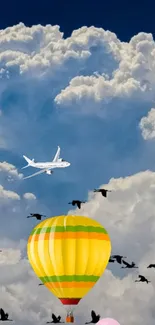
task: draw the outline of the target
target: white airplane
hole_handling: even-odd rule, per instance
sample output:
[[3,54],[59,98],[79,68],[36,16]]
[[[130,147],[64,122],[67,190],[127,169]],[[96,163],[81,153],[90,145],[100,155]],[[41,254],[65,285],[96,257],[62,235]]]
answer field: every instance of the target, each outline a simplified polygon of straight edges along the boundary
[[33,158],[32,160],[27,157],[23,155],[24,159],[26,160],[28,164],[25,166],[21,168],[23,169],[29,167],[33,167],[41,169],[41,170],[29,176],[22,178],[25,179],[30,178],[34,176],[38,175],[42,173],[47,173],[45,174],[51,175],[53,173],[52,169],[57,168],[62,168],[69,167],[71,163],[67,162],[61,158],[60,157],[60,148],[58,145],[58,148],[54,158],[53,161],[49,162],[35,162]]

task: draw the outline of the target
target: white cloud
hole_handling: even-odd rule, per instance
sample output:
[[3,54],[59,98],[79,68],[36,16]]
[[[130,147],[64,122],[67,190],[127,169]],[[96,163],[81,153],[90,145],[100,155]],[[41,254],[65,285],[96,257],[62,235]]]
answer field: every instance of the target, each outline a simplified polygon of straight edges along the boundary
[[[112,56],[117,63],[119,65],[113,69],[111,77],[108,70],[107,75],[89,76],[77,76],[69,82],[69,86],[62,90],[55,98],[55,102],[59,105],[76,107],[75,104],[82,107],[80,108],[84,111],[90,108],[91,112],[92,112],[91,108],[97,109],[99,104],[107,104],[118,98],[121,100],[131,98],[135,100],[144,100],[148,102],[154,98],[155,78],[154,79],[155,65],[154,55],[155,51],[155,45],[152,34],[140,33],[132,38],[129,43],[120,42],[117,38],[115,34],[113,34],[113,41],[110,40],[111,33],[107,33],[107,40],[105,31],[100,34],[100,42],[108,44],[108,50],[104,49],[108,57]],[[88,28],[86,34],[96,30]]]
[[[23,154],[23,143],[24,145],[24,151],[32,151],[34,147],[42,153],[43,149],[39,146],[40,142],[37,138],[42,116],[48,114],[47,129],[51,129],[53,104],[57,107],[66,107],[73,111],[93,113],[101,115],[107,113],[111,118],[111,110],[115,111],[118,116],[122,110],[135,109],[137,120],[139,124],[139,105],[146,106],[146,111],[154,99],[155,86],[155,63],[154,59],[155,45],[152,34],[140,33],[132,38],[129,43],[121,42],[115,34],[101,28],[89,27],[83,27],[73,32],[71,36],[66,39],[63,38],[63,34],[59,30],[59,26],[43,26],[39,25],[30,27],[26,27],[23,23],[17,25],[0,31],[0,68],[1,82],[0,95],[2,115],[1,120],[2,125],[0,135],[8,150],[14,148],[18,155]],[[45,135],[45,125],[42,123],[40,130],[40,138]],[[6,105],[5,99],[10,97],[10,92],[13,96],[14,100],[7,101],[7,108],[2,107]],[[29,125],[29,131],[27,131],[27,125]]]
[[[73,111],[78,105],[79,111],[96,112],[108,105],[108,112],[114,108],[119,117],[120,109],[134,109],[133,122],[138,121],[137,117],[142,106],[148,109],[154,98],[155,84],[155,63],[154,59],[155,46],[152,34],[140,33],[133,37],[129,43],[120,42],[115,34],[100,28],[89,27],[83,27],[72,33],[71,37],[64,39],[57,26],[34,26],[30,28],[21,23],[15,26],[0,31],[0,73],[1,81],[0,96],[2,113],[1,118],[0,138],[4,139],[13,154],[19,158],[23,153],[45,158],[45,162],[51,146],[51,142],[47,144],[48,135],[50,131],[50,139],[58,138],[65,143],[65,135],[71,127],[61,128],[64,140],[60,136],[60,128],[51,115],[52,100],[60,107],[70,106]],[[110,316],[117,319],[122,324],[131,325],[154,324],[154,295],[155,281],[154,270],[146,270],[146,265],[153,261],[155,242],[154,237],[155,223],[154,206],[155,184],[155,174],[149,171],[128,177],[117,179],[111,179],[107,187],[113,190],[106,201],[100,194],[89,193],[89,202],[85,204],[81,210],[73,210],[72,213],[88,215],[97,219],[107,228],[112,241],[113,253],[119,253],[127,256],[130,261],[135,261],[140,266],[140,270],[152,281],[150,285],[134,283],[137,274],[137,270],[130,272],[111,265],[112,272],[108,269],[104,275],[88,296],[84,298],[77,309],[77,318],[80,325],[90,318],[87,310],[95,309],[103,317]],[[14,166],[2,161],[0,165],[1,176],[6,173],[10,177],[17,178],[18,182],[9,183],[10,191],[6,185],[0,186],[0,195],[2,203],[0,214],[3,219],[0,229],[0,246],[8,250],[11,246],[13,251],[1,260],[3,264],[9,260],[12,265],[0,265],[0,306],[7,309],[11,318],[15,319],[19,325],[35,324],[43,324],[51,318],[51,312],[61,313],[64,318],[65,313],[57,300],[43,287],[38,287],[39,282],[30,269],[26,260],[21,258],[18,245],[12,243],[12,239],[27,237],[35,224],[35,220],[28,220],[26,216],[31,204],[36,204],[38,211],[43,210],[34,199],[34,194],[25,192],[30,190],[33,183],[19,182],[22,177]],[[95,145],[91,143],[91,154],[88,150],[90,144],[85,145],[84,140],[87,136],[86,123],[79,127],[79,133],[67,134],[68,139],[73,139],[70,148],[67,140],[68,153],[74,145],[75,161],[75,167],[87,168],[89,163],[85,159],[86,155],[96,163],[95,158],[99,151],[93,151],[95,146],[101,148],[95,137]],[[80,166],[76,149],[81,138],[85,150],[80,152],[81,164]],[[77,171],[76,176],[72,174],[72,178],[83,181],[83,174],[78,175]],[[49,108],[50,113],[44,124],[42,118]],[[21,187],[24,194],[20,197],[16,192],[21,193]],[[124,120],[120,119],[121,126],[125,125]],[[108,155],[104,145],[104,157]],[[5,238],[6,233],[10,238],[8,242]],[[106,145],[112,151],[109,141]],[[56,124],[57,135],[53,130]],[[46,89],[44,96],[40,93]],[[98,134],[95,128],[93,135]],[[122,162],[121,168],[126,171]],[[119,167],[115,162],[114,169]],[[47,100],[51,107],[47,108]],[[106,134],[102,136],[107,139]]]
[[[141,325],[143,322],[147,324],[154,325],[154,319],[155,272],[151,269],[147,269],[148,264],[154,262],[155,250],[155,239],[154,235],[155,225],[154,199],[155,191],[155,173],[150,171],[146,171],[125,178],[111,179],[108,184],[102,186],[112,190],[107,199],[103,198],[100,193],[89,193],[89,199],[87,203],[83,204],[81,211],[77,210],[71,210],[67,214],[84,215],[94,218],[104,225],[110,236],[112,244],[112,254],[116,253],[127,256],[129,262],[135,261],[140,270],[126,270],[120,269],[120,265],[109,265],[103,276],[88,295],[81,302],[74,312],[76,321],[75,324],[82,324],[90,318],[90,312],[92,308],[102,316],[100,317],[111,317],[117,319],[121,324],[132,325]],[[44,287],[38,287],[40,281],[34,274],[27,260],[21,257],[20,248],[17,248],[17,244],[13,244],[14,248],[10,250],[6,248],[5,257],[0,264],[0,305],[9,312],[10,318],[14,319],[16,324],[27,325],[24,323],[33,324],[37,322],[40,325],[51,319],[51,313],[61,314],[62,318],[65,319],[65,310],[58,300]],[[149,284],[134,282],[139,273],[147,277],[152,282]],[[9,269],[7,265],[10,259]]]
[[17,25],[0,31],[1,38],[0,45],[1,49],[0,58],[0,74],[2,79],[9,79],[12,77],[12,73],[19,74],[31,73],[34,76],[38,75],[40,76],[44,73],[49,73],[49,69],[53,69],[58,68],[64,62],[70,58],[79,59],[85,59],[89,55],[88,51],[84,51],[83,49],[77,51],[72,48],[72,41],[66,40],[62,38],[63,34],[59,30],[59,26],[55,26],[47,25],[45,27],[40,25],[32,26],[31,28],[27,27],[22,23]]
[[[0,31],[0,75],[3,81],[25,73],[35,77],[52,76],[55,78],[58,71],[66,77],[70,76],[75,78],[64,91],[57,95],[55,99],[56,103],[64,105],[73,101],[89,100],[91,96],[95,102],[109,100],[115,97],[128,97],[130,96],[143,97],[147,100],[153,96],[155,63],[154,59],[155,45],[152,34],[140,33],[132,38],[129,43],[121,42],[114,33],[105,30],[101,28],[89,27],[83,27],[73,32],[70,38],[64,39],[63,34],[59,30],[59,26],[46,25],[46,26],[37,25],[30,28],[21,23],[15,26],[10,27]],[[102,75],[97,78],[89,75],[94,73],[95,71],[99,71],[99,75],[103,73],[109,77],[107,81]],[[81,71],[90,71],[88,76],[83,77]],[[74,60],[74,69],[69,61]],[[66,71],[69,71],[67,76]]]
[[15,166],[5,161],[4,162],[0,162],[0,173],[6,173],[8,175],[8,179],[9,181],[13,181],[14,178],[20,179],[24,176],[23,175],[22,173],[18,173],[18,172]]
[[81,75],[80,77],[76,77],[72,79],[69,86],[65,89],[61,91],[61,93],[56,96],[55,101],[59,105],[61,104],[66,106],[71,105],[74,107],[74,104],[80,104],[82,107],[82,109],[86,109],[84,105],[81,104],[86,104],[89,110],[91,110],[91,107],[95,107],[95,104],[100,104],[103,100],[106,104],[114,98],[118,97],[122,97],[126,96],[127,98],[131,96],[135,92],[141,90],[139,82],[132,78],[128,78],[127,81],[119,83],[114,79],[106,80],[104,76],[97,77],[95,76],[89,76],[85,77]]
[[[101,279],[96,285],[90,294],[83,300],[84,310],[89,309],[96,309],[104,317],[111,317],[115,318],[122,324],[139,325],[142,321],[153,325],[154,321],[152,314],[154,308],[153,304],[155,292],[155,272],[151,270],[147,269],[148,264],[155,263],[154,259],[155,253],[155,240],[154,236],[155,222],[154,202],[155,188],[155,173],[149,171],[145,171],[125,178],[111,179],[108,184],[105,184],[101,187],[113,190],[106,199],[99,193],[89,192],[88,203],[83,204],[81,210],[78,209],[69,211],[68,214],[82,215],[86,215],[95,219],[105,226],[110,236],[112,244],[112,254],[119,254],[127,256],[129,262],[134,261],[139,267],[139,273],[137,269],[130,271],[120,269],[119,265],[116,267],[111,264],[110,269],[112,269],[113,275],[108,269]],[[151,285],[133,282],[137,278],[138,274],[142,274],[151,280]]]
[[140,130],[141,128],[142,135],[145,140],[147,140],[155,138],[155,110],[153,107],[148,113],[148,115],[147,116],[142,118],[139,124]]
[[20,261],[21,257],[21,253],[20,249],[15,249],[9,248],[11,249],[3,249],[1,253],[0,251],[0,266],[3,265],[17,264]]
[[1,199],[4,203],[6,200],[20,200],[20,197],[16,192],[8,190],[5,190],[1,184],[0,187],[0,201]]
[[35,200],[36,198],[36,196],[32,193],[25,193],[23,196],[24,199],[29,200]]
[[[10,248],[10,253],[8,249],[7,264],[3,266],[0,262],[0,280],[1,284],[0,289],[0,303],[1,307],[5,310],[9,312],[10,319],[13,319],[15,324],[33,324],[37,322],[40,325],[51,319],[51,315],[53,308],[57,312],[65,313],[59,302],[56,308],[54,306],[56,299],[52,297],[52,296],[46,288],[37,286],[41,282],[37,278],[29,265],[29,262],[24,258],[20,259],[20,251],[18,252]],[[13,263],[8,264],[11,259]]]
[[[10,164],[7,162],[0,162],[0,213],[1,219],[0,236],[3,241],[6,236],[10,236],[10,240],[15,238],[19,240],[23,238],[23,233],[25,236],[25,231],[30,232],[31,227],[31,223],[28,223],[26,217],[27,214],[32,207],[35,208],[37,203],[37,208],[41,207],[37,202],[36,197],[33,193],[27,192],[23,196],[20,194],[22,185],[20,181],[24,175],[18,172],[14,165]],[[9,180],[12,183],[8,183]],[[5,247],[5,244],[1,246]]]

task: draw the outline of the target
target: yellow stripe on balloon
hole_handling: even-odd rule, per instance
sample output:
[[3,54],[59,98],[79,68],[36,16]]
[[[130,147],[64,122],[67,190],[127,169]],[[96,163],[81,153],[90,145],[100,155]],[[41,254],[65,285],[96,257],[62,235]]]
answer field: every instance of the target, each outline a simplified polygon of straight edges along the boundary
[[[90,218],[81,216],[67,215],[61,215],[63,216],[58,216],[49,218],[43,221],[36,226],[35,229],[46,227],[50,227],[54,225],[52,224],[56,221],[55,227],[56,226],[63,226],[67,225],[68,226],[83,225],[87,226],[102,227],[100,223],[99,223],[95,220]],[[64,225],[64,221],[65,219],[65,223]],[[84,219],[85,217],[85,221]]]
[[[78,287],[66,288],[62,288],[62,290],[60,293],[58,290],[56,296],[59,298],[66,298],[64,297],[71,298],[81,298],[85,296],[90,290],[91,289],[92,289],[95,284],[94,282],[91,287],[83,287],[85,288]],[[51,285],[49,284],[48,286],[47,284],[45,285],[49,290],[49,291],[53,293],[55,296],[55,292]]]
[[[111,249],[111,245],[109,241],[88,240],[82,239],[74,240],[70,239],[64,241],[62,240],[50,241],[50,251],[49,248],[49,241],[43,241],[35,242],[34,249],[36,253],[36,263],[31,262],[31,266],[33,264],[34,271],[39,277],[48,276],[55,276],[53,275],[61,276],[65,274],[70,275],[76,274],[77,275],[90,275],[92,274],[98,276],[102,275],[102,269],[105,268],[109,261],[105,257],[106,252]],[[53,259],[52,256],[54,256],[54,263],[52,263]],[[29,255],[31,260],[31,253],[30,255]],[[37,264],[40,267],[36,267]],[[76,257],[75,254],[75,249],[76,251]],[[91,254],[88,253],[91,252]]]

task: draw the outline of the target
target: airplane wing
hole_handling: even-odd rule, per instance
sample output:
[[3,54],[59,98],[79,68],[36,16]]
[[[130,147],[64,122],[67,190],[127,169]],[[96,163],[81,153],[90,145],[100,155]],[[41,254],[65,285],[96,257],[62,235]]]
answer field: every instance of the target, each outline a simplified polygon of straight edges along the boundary
[[34,176],[36,176],[40,174],[45,172],[46,171],[52,169],[50,168],[46,169],[48,168],[44,169],[43,169],[33,174],[23,178],[23,179],[27,179],[30,178]]
[[53,162],[55,162],[59,159],[60,155],[60,148],[59,145],[57,151],[53,160]]

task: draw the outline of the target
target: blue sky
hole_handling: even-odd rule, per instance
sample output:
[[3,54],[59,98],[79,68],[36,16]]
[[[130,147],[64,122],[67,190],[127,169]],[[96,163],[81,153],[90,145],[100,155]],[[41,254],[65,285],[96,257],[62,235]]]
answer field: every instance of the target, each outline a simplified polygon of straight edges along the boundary
[[[80,212],[100,221],[110,233],[114,253],[121,253],[136,261],[144,273],[143,265],[150,262],[154,257],[154,224],[155,152],[154,146],[155,126],[154,92],[155,88],[155,45],[153,37],[153,8],[150,1],[141,6],[131,3],[128,7],[122,2],[113,3],[89,2],[68,3],[44,1],[23,4],[17,1],[15,5],[10,4],[6,14],[5,1],[0,15],[0,187],[0,217],[2,221],[0,229],[0,244],[6,251],[2,255],[1,272],[0,303],[6,308],[10,308],[19,325],[27,325],[27,320],[31,325],[37,322],[42,325],[51,314],[51,302],[56,311],[60,310],[47,292],[42,291],[43,306],[37,285],[38,281],[31,272],[24,255],[26,242],[32,227],[36,226],[36,221],[26,219],[28,212],[39,212],[52,216],[62,214],[73,213],[68,204],[72,199],[88,200]],[[94,293],[100,302],[94,306],[94,297],[92,293],[78,312],[79,317],[88,317],[85,313],[88,305],[98,309],[103,315],[116,317],[123,324],[140,325],[142,320],[152,325],[154,321],[152,314],[153,307],[151,299],[155,291],[155,277],[151,275],[153,283],[151,289],[134,288],[133,281],[134,273],[123,273],[116,267],[109,266],[102,283],[106,289],[103,294],[99,285]],[[58,144],[61,148],[61,157],[70,162],[71,166],[63,170],[55,170],[53,176],[41,175],[24,181],[20,174],[29,175],[34,172],[33,168],[21,170],[25,163],[23,154],[38,161],[48,161],[53,160]],[[91,190],[104,184],[114,192],[106,201],[98,194],[93,195]],[[143,315],[144,303],[141,299],[141,289],[148,298],[147,312]],[[7,253],[12,259],[12,278],[7,271]],[[124,323],[126,315],[125,307],[128,315],[135,315],[129,323]],[[138,303],[137,312],[131,302],[131,298]],[[26,301],[19,296],[24,292],[27,297]],[[18,313],[20,308],[25,310],[25,314]],[[30,288],[33,288],[34,295],[30,296]],[[13,298],[15,305],[10,305]],[[116,290],[112,292],[112,284]],[[80,213],[75,208],[74,213]]]
[[61,29],[65,34],[66,36],[70,36],[72,31],[83,26],[89,26],[93,25],[97,27],[102,27],[116,33],[121,40],[124,41],[128,40],[140,31],[153,32],[154,28],[154,2],[150,0],[145,3],[136,3],[135,1],[131,1],[127,4],[121,0],[109,2],[104,2],[99,0],[93,1],[82,1],[80,0],[76,2],[70,1],[64,1],[60,0],[56,1],[45,0],[44,2],[34,0],[33,2],[29,0],[23,3],[19,0],[16,0],[14,4],[10,2],[9,6],[10,10],[7,14],[3,14],[7,11],[7,3],[3,2],[0,17],[0,25],[2,29],[16,24],[22,22],[29,26],[34,25],[39,23],[43,25],[47,24],[60,25]]

